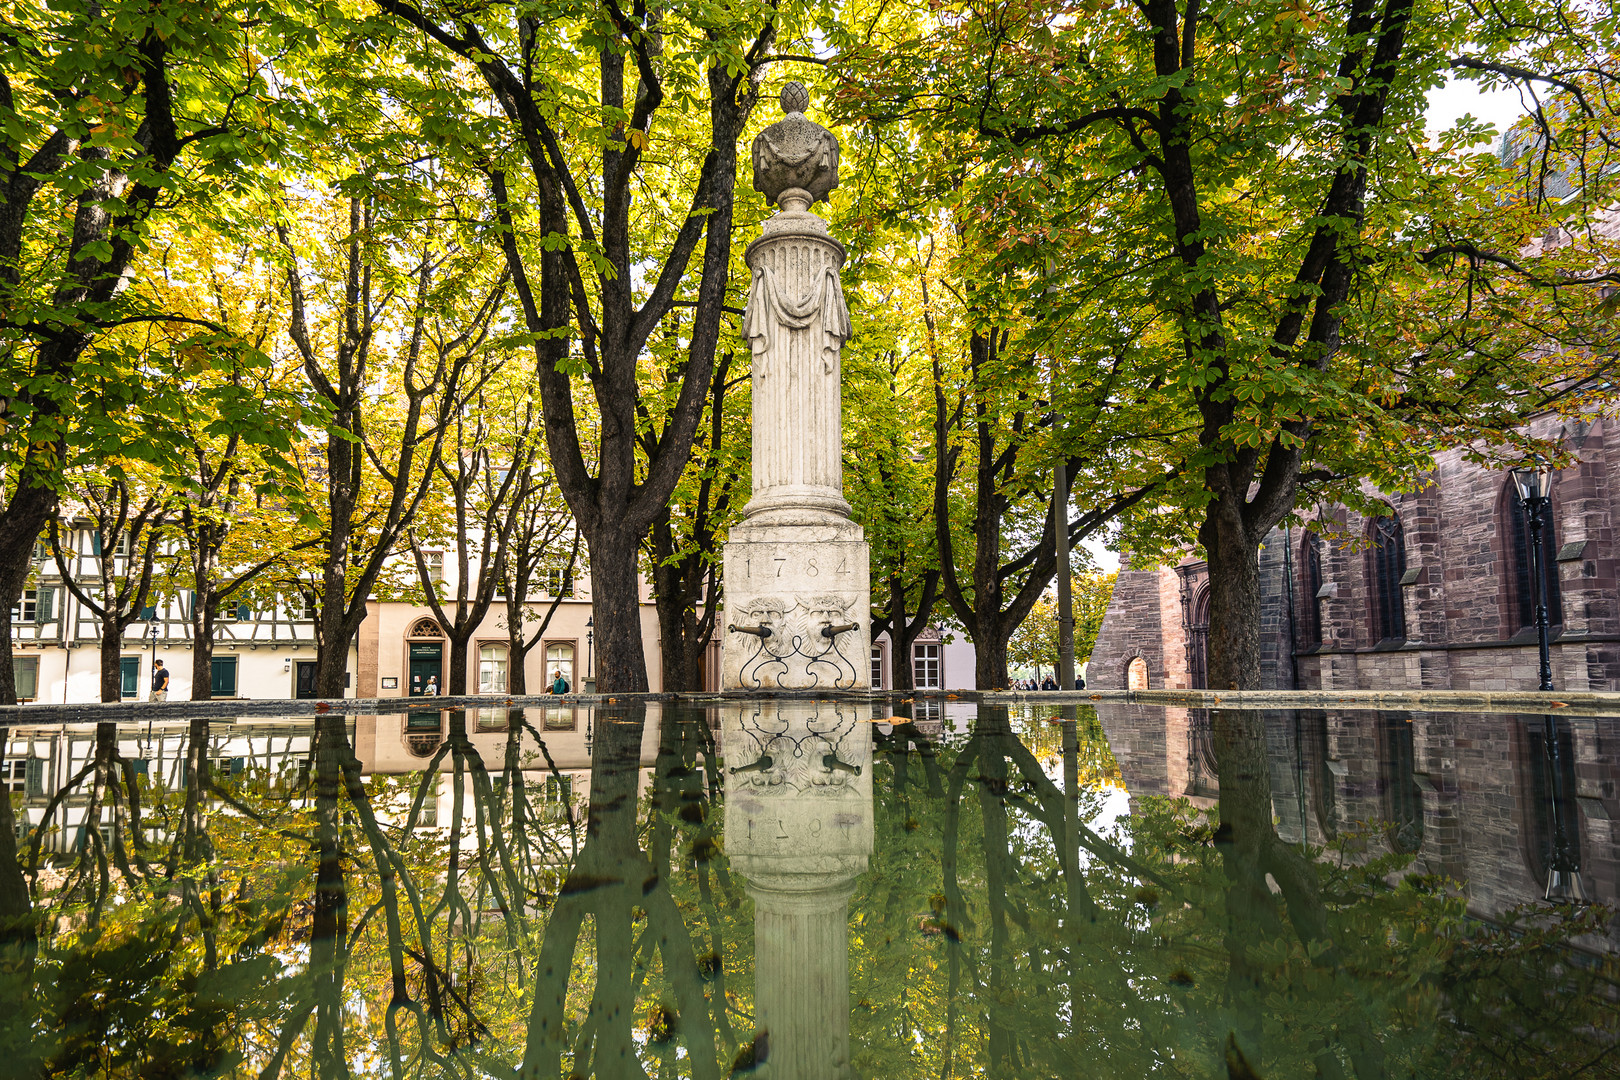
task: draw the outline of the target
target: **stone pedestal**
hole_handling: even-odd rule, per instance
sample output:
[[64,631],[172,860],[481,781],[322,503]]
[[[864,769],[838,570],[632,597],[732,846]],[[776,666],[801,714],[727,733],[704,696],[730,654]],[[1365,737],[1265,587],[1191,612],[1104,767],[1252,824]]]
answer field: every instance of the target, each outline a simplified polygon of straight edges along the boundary
[[873,848],[871,723],[868,705],[785,702],[724,709],[721,739],[727,769],[724,838],[731,869],[744,877],[755,906],[755,1014],[772,1080],[846,1080],[853,1077],[849,1064],[848,903]]
[[795,83],[782,93],[786,118],[763,131],[754,144],[755,186],[781,207],[745,253],[752,275],[743,331],[751,346],[753,398],[752,497],[723,550],[724,607],[722,690],[849,690],[870,685],[870,551],[842,493],[840,357],[851,327],[839,276],[845,251],[808,207],[836,185],[838,146],[831,134],[801,114],[808,95]]

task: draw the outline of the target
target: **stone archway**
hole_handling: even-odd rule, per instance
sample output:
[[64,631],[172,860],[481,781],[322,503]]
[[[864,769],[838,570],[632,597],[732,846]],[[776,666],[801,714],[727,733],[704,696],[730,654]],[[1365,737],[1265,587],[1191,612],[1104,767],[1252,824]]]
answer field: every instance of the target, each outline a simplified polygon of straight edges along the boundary
[[1125,685],[1127,690],[1146,690],[1150,688],[1150,679],[1147,661],[1140,655],[1134,655],[1126,662]]

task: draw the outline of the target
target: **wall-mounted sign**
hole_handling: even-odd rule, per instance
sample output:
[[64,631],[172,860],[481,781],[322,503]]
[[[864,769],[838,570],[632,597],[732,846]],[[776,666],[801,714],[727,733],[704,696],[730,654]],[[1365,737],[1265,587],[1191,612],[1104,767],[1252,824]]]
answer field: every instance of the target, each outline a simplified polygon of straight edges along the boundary
[[380,685],[382,689],[398,689],[398,677],[382,677],[380,681]]

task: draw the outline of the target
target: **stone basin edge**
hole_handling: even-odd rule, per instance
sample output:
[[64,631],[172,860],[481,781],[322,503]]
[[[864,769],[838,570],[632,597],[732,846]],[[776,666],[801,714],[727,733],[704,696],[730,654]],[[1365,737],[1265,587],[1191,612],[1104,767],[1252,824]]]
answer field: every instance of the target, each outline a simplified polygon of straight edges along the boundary
[[239,717],[298,717],[334,713],[372,715],[464,708],[537,708],[563,706],[615,707],[659,702],[713,707],[750,701],[820,701],[878,705],[915,701],[995,704],[1102,705],[1273,710],[1285,709],[1519,713],[1620,717],[1620,691],[1543,692],[1539,691],[1393,690],[1292,691],[1286,690],[1220,691],[1209,690],[959,691],[752,691],[492,696],[302,700],[286,699],[60,704],[35,703],[0,707],[0,725],[206,718],[228,720]]

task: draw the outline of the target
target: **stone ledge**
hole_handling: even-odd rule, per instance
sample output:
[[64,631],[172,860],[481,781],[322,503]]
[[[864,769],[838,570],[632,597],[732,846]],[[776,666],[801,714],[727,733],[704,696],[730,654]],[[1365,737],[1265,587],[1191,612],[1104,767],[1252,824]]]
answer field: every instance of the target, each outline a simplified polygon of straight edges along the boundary
[[1424,690],[1408,691],[1173,690],[989,691],[850,691],[738,691],[687,693],[644,693],[346,699],[185,702],[137,702],[0,706],[0,725],[206,718],[227,721],[237,717],[301,717],[328,714],[384,715],[450,709],[632,706],[649,703],[674,703],[698,707],[781,700],[863,703],[962,702],[971,704],[1128,705],[1159,707],[1274,710],[1291,709],[1522,713],[1620,717],[1620,691],[1573,692]]

